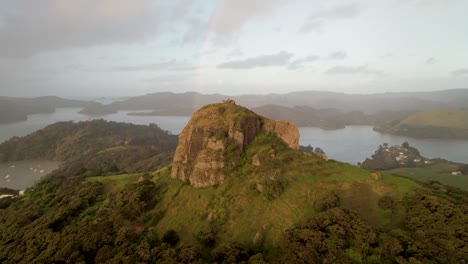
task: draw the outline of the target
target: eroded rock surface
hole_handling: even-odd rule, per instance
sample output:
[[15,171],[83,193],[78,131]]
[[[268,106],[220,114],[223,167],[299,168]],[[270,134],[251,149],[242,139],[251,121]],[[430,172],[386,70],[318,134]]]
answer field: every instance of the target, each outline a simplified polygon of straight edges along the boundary
[[283,121],[274,121],[258,115],[251,111],[241,106],[236,105],[234,101],[227,100],[222,103],[209,105],[202,108],[195,113],[190,120],[179,136],[179,143],[174,156],[171,176],[190,183],[194,188],[202,188],[221,184],[224,180],[226,176],[224,170],[228,162],[226,157],[229,151],[235,148],[242,151],[253,142],[256,136],[264,132],[269,132],[274,133],[292,148],[299,149],[299,132],[297,128],[294,124]]

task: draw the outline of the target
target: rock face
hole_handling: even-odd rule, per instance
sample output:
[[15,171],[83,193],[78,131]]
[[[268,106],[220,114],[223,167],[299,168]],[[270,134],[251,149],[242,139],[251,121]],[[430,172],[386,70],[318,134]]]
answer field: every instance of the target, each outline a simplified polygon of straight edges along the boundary
[[242,151],[261,133],[268,132],[274,133],[292,148],[299,149],[299,133],[297,127],[293,124],[283,121],[274,121],[258,115],[251,111],[241,106],[236,105],[234,101],[226,99],[223,103],[208,105],[195,112],[190,120],[179,136],[179,143],[174,156],[171,176],[190,183],[194,188],[202,188],[217,185],[223,182],[226,176],[223,169],[230,163],[226,156],[227,152],[235,148]]

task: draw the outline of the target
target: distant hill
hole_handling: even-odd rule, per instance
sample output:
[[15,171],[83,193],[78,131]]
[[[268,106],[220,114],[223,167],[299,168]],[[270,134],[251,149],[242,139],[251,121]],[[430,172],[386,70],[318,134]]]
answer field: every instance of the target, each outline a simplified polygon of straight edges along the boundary
[[149,110],[155,115],[190,115],[197,109],[206,104],[218,102],[224,99],[230,98],[247,107],[252,108],[268,105],[276,105],[288,107],[305,106],[311,107],[315,109],[337,109],[345,112],[360,111],[366,114],[371,114],[383,111],[417,111],[441,108],[453,109],[458,108],[468,108],[468,100],[463,100],[468,97],[468,89],[428,92],[395,93],[375,94],[347,94],[343,93],[315,91],[293,92],[286,94],[271,94],[261,95],[251,94],[236,96],[230,96],[218,94],[202,94],[194,92],[179,93],[165,92],[149,94],[130,98],[126,100],[115,102],[105,107],[113,111],[118,110],[130,110],[134,111]]
[[311,107],[305,106],[288,107],[275,105],[266,105],[253,108],[251,109],[259,114],[260,114],[273,119],[290,121],[301,127],[319,127],[325,129],[338,129],[343,128],[349,125],[371,125],[373,120],[370,116],[358,111],[346,112],[336,109],[315,109]]
[[43,96],[45,97],[28,98],[0,97],[0,123],[5,123],[21,121],[26,120],[28,115],[32,114],[45,113],[53,113],[56,108],[71,107],[85,107],[86,102],[82,101],[66,99],[61,98],[53,96]]
[[423,138],[457,138],[464,139],[468,138],[468,110],[433,110],[429,111],[417,112],[399,121],[392,122],[381,126],[376,127],[376,130],[380,132],[398,135]]
[[[468,192],[438,184],[423,184],[405,177],[371,171],[298,150],[298,129],[292,124],[268,119],[230,101],[203,106],[192,117],[178,139],[179,143],[171,164],[155,169],[155,162],[140,173],[129,173],[105,171],[101,174],[80,171],[73,176],[62,171],[56,173],[19,197],[0,199],[0,262],[7,263],[464,263],[468,250]],[[165,135],[158,132],[156,127],[134,126],[94,121],[74,124],[60,123],[28,138],[10,141],[12,151],[18,155],[41,155],[70,160],[80,159],[102,166],[114,161],[124,164],[148,163],[148,156],[140,155],[138,151],[157,149]],[[108,160],[100,157],[106,153],[119,152],[123,149],[122,155],[110,155]],[[33,147],[36,141],[38,146],[28,150],[26,143]]]
[[0,145],[0,162],[28,160],[55,160],[61,163],[57,173],[63,176],[70,176],[84,174],[93,175],[119,171],[126,172],[144,171],[157,168],[168,163],[176,146],[177,136],[169,134],[154,124],[149,126],[110,122],[100,120],[81,122],[61,122],[50,125],[43,129],[21,138],[15,137],[5,142]]

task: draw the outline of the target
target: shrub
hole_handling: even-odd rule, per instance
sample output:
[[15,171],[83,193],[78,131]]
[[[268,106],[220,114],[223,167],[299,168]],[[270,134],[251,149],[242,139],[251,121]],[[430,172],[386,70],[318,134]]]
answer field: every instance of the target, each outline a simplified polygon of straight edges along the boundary
[[177,244],[179,242],[180,238],[178,234],[175,230],[171,229],[170,229],[163,235],[162,240],[165,243],[167,243],[173,246]]

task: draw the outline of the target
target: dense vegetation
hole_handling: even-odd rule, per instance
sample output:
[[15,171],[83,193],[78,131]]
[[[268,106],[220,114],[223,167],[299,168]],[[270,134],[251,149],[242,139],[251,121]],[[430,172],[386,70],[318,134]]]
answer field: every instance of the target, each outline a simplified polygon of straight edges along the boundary
[[410,146],[408,142],[404,142],[401,146],[390,146],[386,143],[379,145],[377,150],[375,152],[371,157],[366,159],[361,165],[364,168],[375,170],[387,170],[396,168],[409,167],[420,167],[425,166],[426,162],[433,162],[421,156],[419,151],[415,147]]
[[54,124],[27,136],[20,138],[16,137],[0,144],[0,162],[24,160],[55,160],[61,163],[60,168],[54,173],[63,176],[73,176],[83,174],[89,176],[120,172],[150,171],[170,162],[172,155],[177,143],[177,137],[164,131],[154,124],[147,126],[94,120],[85,122],[61,122]]
[[376,127],[375,129],[380,132],[399,135],[423,138],[461,138],[465,139],[468,138],[468,110],[433,110],[431,111],[417,112],[401,120],[392,122]]

